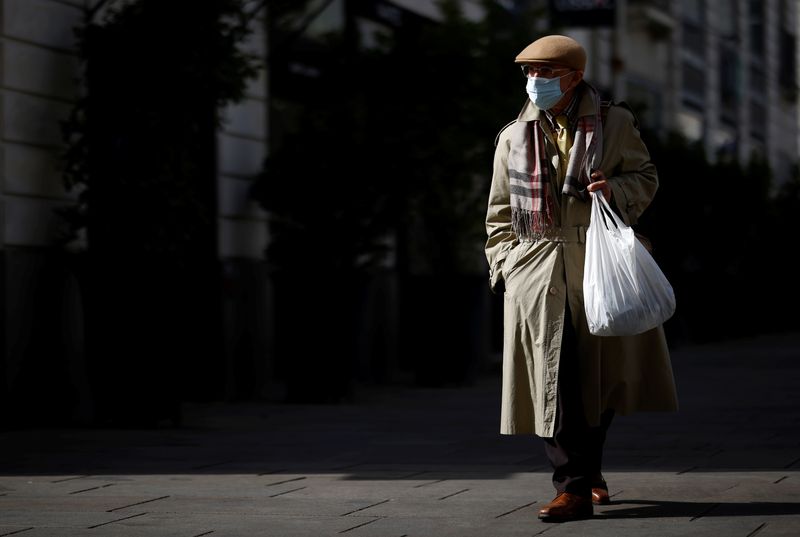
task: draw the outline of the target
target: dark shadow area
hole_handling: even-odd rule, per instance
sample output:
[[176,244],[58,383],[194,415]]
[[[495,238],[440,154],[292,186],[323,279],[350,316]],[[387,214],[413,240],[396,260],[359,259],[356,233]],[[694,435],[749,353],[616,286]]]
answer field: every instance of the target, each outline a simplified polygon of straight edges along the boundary
[[800,503],[779,502],[682,502],[652,500],[614,500],[610,505],[634,505],[635,507],[611,510],[601,513],[595,513],[594,519],[633,519],[656,518],[685,518],[690,517],[694,519],[709,517],[737,517],[794,515],[800,514]]
[[[347,480],[479,479],[502,478],[517,473],[538,473],[546,482],[550,472],[540,437],[498,435],[500,377],[492,374],[465,388],[381,387],[361,391],[356,403],[312,404],[219,403],[215,402],[185,404],[183,424],[177,428],[103,428],[23,429],[0,432],[0,475],[36,475],[69,476],[137,474],[246,474],[293,478],[305,474],[338,474]],[[606,444],[604,471],[669,475],[769,472],[778,483],[795,479],[800,463],[800,434],[797,429],[800,394],[795,388],[800,336],[766,337],[675,350],[673,358],[683,407],[676,413],[642,413],[614,418]],[[744,423],[753,434],[741,432]],[[624,483],[612,483],[621,490]]]

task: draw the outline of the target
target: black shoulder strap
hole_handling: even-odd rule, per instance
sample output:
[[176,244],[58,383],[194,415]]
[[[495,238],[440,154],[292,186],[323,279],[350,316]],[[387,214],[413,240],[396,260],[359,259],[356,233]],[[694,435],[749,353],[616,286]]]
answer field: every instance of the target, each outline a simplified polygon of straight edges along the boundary
[[500,135],[501,135],[504,130],[517,121],[517,119],[511,121],[502,128],[497,134],[494,141],[494,146],[496,147],[498,143]]
[[609,107],[613,104],[612,101],[601,101],[600,105],[601,109],[601,120],[603,124],[605,124],[608,113]]
[[639,122],[634,111],[627,102],[623,101],[616,102],[610,101],[601,101],[601,122],[605,124],[608,113],[609,108],[612,106],[620,106],[626,109],[630,112],[633,117],[634,123],[634,127],[638,129],[639,127]]

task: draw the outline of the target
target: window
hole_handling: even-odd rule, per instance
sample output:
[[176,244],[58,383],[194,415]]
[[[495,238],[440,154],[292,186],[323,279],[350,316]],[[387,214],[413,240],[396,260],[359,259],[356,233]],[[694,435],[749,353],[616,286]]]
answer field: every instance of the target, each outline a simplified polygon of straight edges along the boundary
[[754,62],[750,65],[749,74],[749,91],[751,95],[764,95],[766,83],[765,85],[766,72],[764,66],[761,62]]
[[738,21],[739,23],[738,10],[738,0],[720,0],[718,8],[718,15],[717,19],[719,27],[720,37],[734,40],[738,38],[739,34]]
[[627,100],[635,110],[642,127],[654,130],[660,130],[662,126],[661,120],[663,111],[662,96],[663,89],[652,83],[644,80],[640,81],[635,79],[631,80],[629,79],[627,85]]
[[749,0],[749,13],[748,22],[749,26],[750,50],[753,55],[763,56],[765,52],[765,16],[766,2],[759,0]]
[[725,44],[721,44],[719,51],[719,91],[720,119],[724,122],[732,125],[736,124],[740,94],[741,82],[739,56],[735,47]]
[[767,132],[767,123],[766,118],[767,112],[765,106],[760,102],[751,100],[749,108],[750,114],[750,133],[752,138],[762,142],[766,140]]
[[731,126],[736,126],[741,92],[741,66],[738,52],[739,36],[738,25],[739,21],[738,0],[720,0],[718,5],[717,22],[719,30],[719,45],[718,49],[719,65],[718,76],[720,120]]
[[701,58],[705,56],[705,31],[704,29],[706,21],[704,12],[706,3],[702,0],[682,0],[681,4],[682,10],[682,39],[684,49]]
[[792,102],[796,101],[797,93],[796,47],[796,37],[784,28],[779,31],[779,60],[778,81],[781,88],[783,97]]
[[705,73],[703,69],[689,62],[684,61],[682,68],[683,88],[682,86],[684,101],[697,107],[703,107],[704,103]]
[[681,11],[683,19],[694,23],[700,27],[705,21],[704,11],[705,9],[705,0],[681,0]]

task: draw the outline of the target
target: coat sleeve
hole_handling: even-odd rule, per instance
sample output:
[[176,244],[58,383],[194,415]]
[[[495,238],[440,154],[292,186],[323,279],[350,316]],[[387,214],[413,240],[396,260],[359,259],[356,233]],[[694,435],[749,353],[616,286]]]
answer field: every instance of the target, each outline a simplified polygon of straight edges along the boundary
[[612,106],[609,110],[603,133],[604,157],[602,166],[612,188],[613,201],[626,225],[634,225],[652,200],[658,187],[658,177],[655,165],[651,162],[649,152],[641,138],[633,114],[622,106]]
[[516,234],[512,230],[511,221],[510,188],[507,163],[509,150],[509,142],[506,130],[499,135],[494,156],[492,178],[486,217],[486,229],[488,238],[485,247],[485,251],[489,267],[489,284],[492,292],[496,292],[499,281],[503,279],[503,263],[509,251],[517,242]]

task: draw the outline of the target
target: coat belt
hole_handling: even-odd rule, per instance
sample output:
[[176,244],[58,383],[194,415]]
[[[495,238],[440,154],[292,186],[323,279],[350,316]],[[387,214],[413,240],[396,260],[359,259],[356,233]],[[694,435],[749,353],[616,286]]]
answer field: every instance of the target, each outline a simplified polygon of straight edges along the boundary
[[587,226],[580,225],[578,226],[574,226],[557,228],[548,233],[542,240],[553,242],[570,242],[585,243]]

